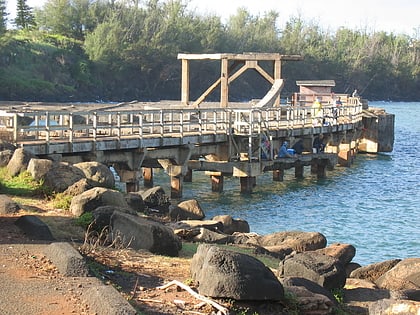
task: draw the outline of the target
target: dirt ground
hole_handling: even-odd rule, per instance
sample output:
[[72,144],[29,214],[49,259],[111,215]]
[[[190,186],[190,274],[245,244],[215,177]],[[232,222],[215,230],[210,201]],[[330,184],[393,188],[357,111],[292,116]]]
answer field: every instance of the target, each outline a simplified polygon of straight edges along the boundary
[[[0,285],[0,291],[6,292],[3,280],[12,283],[23,283],[36,279],[40,285],[29,284],[25,286],[34,286],[35,296],[29,300],[19,299],[19,303],[28,303],[32,305],[27,312],[23,304],[18,314],[95,314],[83,300],[83,289],[93,284],[92,280],[96,278],[106,284],[113,285],[130,303],[140,314],[164,315],[168,314],[217,314],[217,309],[193,296],[186,291],[176,286],[171,286],[165,289],[158,288],[174,280],[189,285],[194,291],[194,284],[190,276],[190,267],[191,253],[177,258],[154,255],[146,251],[137,251],[126,249],[118,249],[99,246],[95,243],[85,241],[85,231],[74,224],[73,218],[61,212],[50,209],[43,203],[24,206],[24,210],[14,215],[0,216],[0,261],[2,281]],[[48,225],[53,235],[58,241],[69,241],[84,254],[88,262],[92,275],[86,279],[87,283],[80,283],[80,278],[62,277],[48,258],[42,252],[40,244],[35,244],[13,223],[17,218],[25,214],[37,215]],[[235,303],[231,300],[217,300],[215,302],[229,309],[231,314],[251,315],[284,314],[284,306],[278,303]],[[9,303],[18,303],[13,298]],[[53,288],[49,292],[44,288]]]

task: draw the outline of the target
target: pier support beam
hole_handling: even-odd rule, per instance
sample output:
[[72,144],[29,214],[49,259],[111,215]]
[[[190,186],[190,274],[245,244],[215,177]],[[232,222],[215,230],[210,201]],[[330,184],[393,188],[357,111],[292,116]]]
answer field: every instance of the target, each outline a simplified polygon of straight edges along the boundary
[[192,169],[188,169],[185,175],[184,176],[184,182],[192,182]]
[[153,168],[143,168],[143,181],[144,187],[150,188],[153,187]]
[[183,180],[183,176],[171,176],[171,198],[175,199],[179,199],[182,198],[182,192]]
[[296,163],[295,164],[295,178],[301,179],[304,178],[304,165],[298,163],[298,162]]
[[256,182],[256,178],[255,176],[251,176],[249,177],[240,177],[241,193],[252,193],[254,186],[255,188]]
[[221,173],[217,172],[216,173],[210,176],[211,180],[212,190],[214,192],[222,192],[223,190],[224,181],[224,177]]

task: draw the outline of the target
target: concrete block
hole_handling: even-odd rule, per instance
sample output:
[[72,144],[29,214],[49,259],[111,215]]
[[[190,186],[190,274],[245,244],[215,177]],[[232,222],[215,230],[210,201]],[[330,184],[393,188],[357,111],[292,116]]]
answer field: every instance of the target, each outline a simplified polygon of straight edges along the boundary
[[77,250],[68,243],[62,242],[55,242],[46,247],[45,252],[46,256],[55,264],[60,273],[65,276],[82,277],[88,275],[88,268],[84,259]]

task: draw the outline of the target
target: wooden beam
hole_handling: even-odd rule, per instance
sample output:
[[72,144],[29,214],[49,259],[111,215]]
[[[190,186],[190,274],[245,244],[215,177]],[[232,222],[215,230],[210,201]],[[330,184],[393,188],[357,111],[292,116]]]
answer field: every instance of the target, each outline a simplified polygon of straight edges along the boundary
[[228,105],[228,98],[229,92],[228,94],[229,89],[228,84],[228,75],[229,77],[228,68],[228,60],[229,59],[225,58],[221,60],[221,78],[220,76],[221,82],[221,86],[220,103],[220,107],[227,107]]
[[181,96],[181,103],[184,105],[188,105],[189,101],[189,61],[186,59],[182,59],[182,67]]

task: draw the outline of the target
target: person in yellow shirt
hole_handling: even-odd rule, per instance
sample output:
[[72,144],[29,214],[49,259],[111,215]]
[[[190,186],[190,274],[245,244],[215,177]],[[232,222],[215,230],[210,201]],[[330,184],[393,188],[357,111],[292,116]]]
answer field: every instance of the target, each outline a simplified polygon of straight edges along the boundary
[[323,113],[321,101],[319,98],[316,98],[312,105],[312,109],[311,113],[314,125],[318,125],[322,124]]

